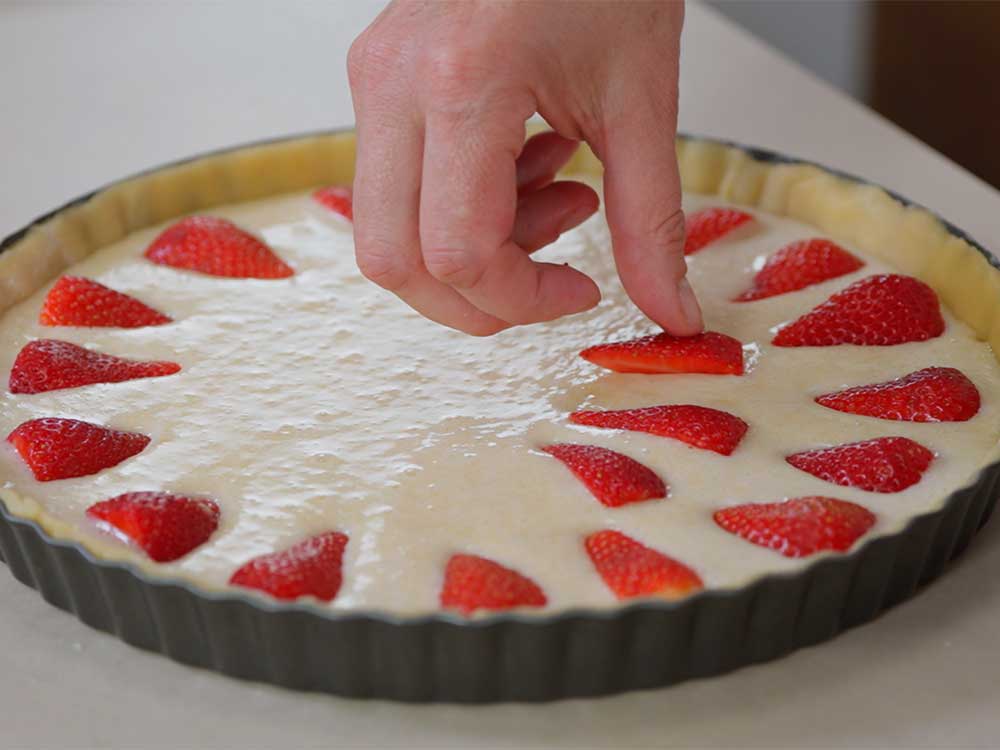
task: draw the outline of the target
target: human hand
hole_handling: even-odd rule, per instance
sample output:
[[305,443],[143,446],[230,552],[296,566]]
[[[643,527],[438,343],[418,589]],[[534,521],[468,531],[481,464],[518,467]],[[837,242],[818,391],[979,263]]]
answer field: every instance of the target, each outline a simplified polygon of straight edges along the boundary
[[[475,335],[488,335],[513,325],[538,322],[589,309],[598,303],[601,294],[591,278],[567,266],[532,261],[530,254],[597,211],[597,194],[582,183],[552,180],[580,140],[586,140],[605,167],[604,193],[617,270],[628,295],[648,317],[675,335],[695,334],[703,326],[697,301],[685,278],[684,223],[675,147],[679,45],[684,10],[681,0],[651,3],[438,1],[396,0],[353,43],[347,62],[359,134],[353,209],[357,258],[362,273],[435,321]],[[538,112],[555,130],[524,142],[526,120]]]

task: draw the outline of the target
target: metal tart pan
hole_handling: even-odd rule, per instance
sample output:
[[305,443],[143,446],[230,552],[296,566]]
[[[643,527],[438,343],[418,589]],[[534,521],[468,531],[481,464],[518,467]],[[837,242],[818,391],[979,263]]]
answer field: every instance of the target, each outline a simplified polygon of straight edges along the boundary
[[[569,610],[549,614],[501,613],[469,620],[447,613],[411,617],[375,612],[328,611],[314,605],[273,602],[234,590],[211,593],[185,581],[156,578],[130,564],[100,559],[76,542],[53,538],[37,522],[16,516],[0,500],[0,553],[16,579],[38,590],[46,601],[77,616],[84,624],[112,634],[133,646],[163,654],[181,663],[294,689],[413,702],[453,702],[544,701],[660,687],[781,657],[797,649],[826,641],[847,629],[867,623],[942,574],[950,561],[962,552],[995,509],[1000,460],[982,469],[971,483],[949,495],[939,510],[914,517],[901,531],[872,538],[846,554],[823,557],[794,573],[767,575],[740,589],[704,591],[680,601],[645,601],[607,610]],[[769,151],[736,145],[758,161],[773,163],[809,163]],[[30,227],[88,199],[96,192],[64,205],[2,241],[0,252],[11,247]],[[997,260],[955,226],[942,221],[950,233],[966,240],[998,267]],[[827,169],[851,181],[865,181]]]

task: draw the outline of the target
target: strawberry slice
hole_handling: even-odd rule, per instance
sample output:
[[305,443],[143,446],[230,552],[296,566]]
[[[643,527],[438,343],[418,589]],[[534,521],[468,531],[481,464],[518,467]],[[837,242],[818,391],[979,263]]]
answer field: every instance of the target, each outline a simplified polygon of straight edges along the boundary
[[751,214],[733,208],[711,207],[695,211],[686,216],[686,234],[684,254],[689,255],[696,253],[706,246],[753,219]]
[[318,190],[313,193],[313,198],[317,203],[349,220],[353,220],[353,209],[352,192],[350,188],[342,186],[329,186]]
[[748,428],[747,423],[730,413],[697,405],[663,405],[633,409],[604,411],[581,411],[570,414],[570,421],[576,424],[602,428],[636,431],[680,440],[695,447],[729,455],[736,449]]
[[86,514],[145,551],[149,558],[157,562],[169,562],[184,556],[208,540],[217,528],[220,513],[218,505],[212,499],[174,495],[164,492],[129,492],[92,505],[87,509]]
[[786,461],[791,465],[828,482],[880,493],[898,492],[917,483],[933,460],[934,454],[922,445],[904,437],[882,437],[870,440],[802,452],[786,457]]
[[210,216],[192,216],[175,223],[163,231],[145,251],[145,257],[155,263],[215,276],[235,278],[278,279],[292,276],[295,272],[258,238],[224,219]]
[[342,584],[342,572],[343,556],[349,537],[343,533],[332,531],[311,537],[284,550],[254,558],[238,569],[228,581],[233,585],[259,590],[281,600],[293,600],[306,595],[328,602],[335,598]]
[[605,530],[586,536],[585,548],[598,573],[619,600],[643,596],[656,596],[668,599],[678,599],[703,588],[702,580],[695,572],[681,563],[617,531]]
[[890,381],[858,386],[820,396],[815,399],[816,403],[838,411],[889,420],[920,422],[952,422],[967,421],[977,414],[981,403],[980,394],[974,383],[959,370],[949,367],[929,367]]
[[95,281],[86,278],[66,275],[59,278],[47,294],[39,316],[39,324],[46,326],[108,327],[131,328],[161,325],[172,322],[172,319],[132,297],[109,288]]
[[945,328],[936,293],[929,286],[912,277],[894,274],[883,274],[868,277],[852,284],[797,320],[780,329],[771,343],[777,346],[832,346],[844,344],[875,346],[885,346],[930,339],[941,335]]
[[625,455],[599,446],[572,444],[553,444],[541,449],[560,460],[583,482],[598,501],[609,507],[618,507],[630,503],[666,497],[667,489],[662,479],[648,467]]
[[584,350],[580,353],[581,357],[595,364],[613,371],[627,373],[697,373],[742,375],[744,370],[742,344],[735,338],[716,332],[705,332],[691,337],[677,337],[665,332],[628,341],[598,345]]
[[49,481],[90,475],[114,466],[144,450],[151,440],[145,435],[115,430],[78,420],[52,417],[32,420],[24,423],[11,432],[7,439],[19,453],[38,481]]
[[736,303],[762,299],[794,291],[851,273],[866,265],[860,259],[830,240],[816,238],[791,243],[772,255],[754,278],[750,288],[735,298]]
[[181,368],[177,363],[161,361],[134,361],[92,351],[68,342],[48,338],[31,342],[24,347],[15,360],[9,380],[10,393],[32,394],[99,383],[116,383],[134,379],[165,376],[179,372]]
[[770,503],[754,503],[734,506],[717,511],[713,516],[716,523],[725,530],[741,537],[754,544],[772,549],[787,557],[797,558],[828,550],[843,552],[847,550],[875,524],[876,516],[863,506],[850,502],[822,496],[808,496]]
[[465,554],[455,554],[449,560],[445,570],[444,581],[439,598],[441,607],[458,610],[467,616],[480,609],[491,610],[503,610],[519,607],[541,607],[547,603],[547,598],[539,586],[532,580],[516,571],[483,557]]

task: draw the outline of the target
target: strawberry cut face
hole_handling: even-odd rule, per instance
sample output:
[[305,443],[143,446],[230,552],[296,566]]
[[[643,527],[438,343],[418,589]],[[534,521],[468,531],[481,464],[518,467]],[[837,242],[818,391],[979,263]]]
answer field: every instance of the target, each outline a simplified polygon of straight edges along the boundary
[[832,241],[817,238],[795,242],[784,247],[768,259],[763,267],[755,276],[751,288],[734,298],[738,302],[749,302],[788,293],[854,272],[865,265],[862,261]]
[[788,456],[786,460],[789,464],[821,479],[838,485],[853,487],[872,492],[887,493],[899,492],[917,483],[933,461],[934,455],[930,450],[916,442],[904,437],[883,437],[870,440],[802,452]]
[[341,532],[331,531],[311,537],[282,551],[263,555],[251,560],[238,569],[229,580],[232,585],[258,590],[281,600],[294,600],[307,595],[326,602],[332,601],[338,594],[342,584],[343,555],[350,538]]
[[163,231],[145,251],[145,257],[154,263],[214,276],[233,278],[282,279],[293,275],[294,271],[275,254],[273,250],[256,237],[227,220],[210,216],[191,216],[175,223]]
[[679,440],[697,448],[713,451],[728,456],[736,449],[748,429],[748,424],[738,417],[723,411],[696,405],[664,405],[632,409],[604,411],[581,411],[570,414],[570,421],[575,424],[601,428],[636,431]]
[[668,373],[696,373],[742,375],[744,371],[742,343],[735,338],[716,332],[706,332],[690,337],[677,337],[667,333],[656,334],[628,341],[593,346],[581,352],[581,357],[595,364],[616,372],[657,374]]
[[19,425],[6,439],[19,453],[38,481],[50,481],[91,475],[114,466],[139,453],[149,444],[151,438],[140,434],[116,430],[78,420],[52,417],[32,420]]
[[39,317],[40,325],[48,326],[104,327],[115,328],[134,328],[163,325],[172,322],[170,318],[136,299],[86,278],[68,275],[60,277],[50,290],[43,303]]
[[888,346],[931,339],[941,335],[945,327],[936,293],[927,285],[912,277],[895,274],[881,274],[859,280],[836,294],[810,312],[779,330],[773,339],[773,345],[782,347],[855,345],[868,346]]
[[174,495],[164,492],[131,492],[92,505],[86,512],[89,517],[107,526],[145,552],[149,558],[157,562],[168,562],[181,558],[206,542],[217,529],[220,512],[218,506],[212,499]]
[[444,581],[439,597],[442,608],[457,610],[467,616],[479,610],[499,611],[520,607],[542,607],[547,603],[547,599],[539,585],[523,574],[489,559],[475,555],[455,554],[449,560],[445,570]]
[[353,221],[353,207],[352,192],[351,188],[342,186],[329,186],[313,192],[313,199],[322,206],[350,221]]
[[709,207],[692,212],[686,216],[686,233],[684,255],[691,255],[698,252],[738,228],[752,221],[754,217],[750,214],[736,209],[723,207]]
[[974,383],[958,369],[949,367],[929,367],[890,381],[852,387],[842,391],[819,396],[814,400],[820,405],[838,411],[888,420],[918,422],[959,422],[969,420],[978,413],[981,403],[980,393]]
[[627,504],[666,497],[667,490],[665,483],[654,471],[628,456],[599,446],[572,444],[553,444],[541,449],[563,462],[590,491],[599,502],[608,507],[619,507]]
[[825,551],[845,552],[876,523],[876,516],[863,506],[850,502],[822,496],[809,496],[771,503],[753,503],[728,507],[715,512],[713,518],[721,528],[754,544],[772,549],[786,557],[799,558]]
[[9,380],[9,391],[16,394],[32,394],[102,383],[116,383],[136,379],[166,376],[180,372],[181,366],[172,362],[142,362],[124,359],[86,349],[69,342],[49,339],[32,341],[22,349],[15,360]]
[[676,599],[686,596],[703,588],[702,580],[694,571],[681,563],[617,531],[607,530],[588,535],[584,543],[585,549],[599,575],[619,600],[645,596],[656,596],[667,599]]

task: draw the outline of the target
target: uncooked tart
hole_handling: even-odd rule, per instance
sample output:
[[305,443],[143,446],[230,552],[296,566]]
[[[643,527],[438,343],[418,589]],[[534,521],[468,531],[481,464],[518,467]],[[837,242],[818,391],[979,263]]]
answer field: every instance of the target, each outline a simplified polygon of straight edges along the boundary
[[[677,141],[690,231],[689,277],[702,302],[710,339],[692,355],[688,342],[636,340],[659,334],[628,302],[614,272],[607,226],[600,214],[563,236],[540,257],[577,266],[598,282],[604,298],[591,312],[478,340],[430,323],[360,276],[354,263],[349,193],[353,155],[352,135],[333,133],[235,149],[148,173],[93,193],[5,241],[1,260],[0,371],[12,375],[0,415],[0,433],[16,436],[73,422],[69,437],[43,437],[32,468],[24,440],[3,443],[0,546],[14,573],[87,621],[187,662],[290,685],[358,695],[459,700],[548,698],[662,684],[778,655],[871,617],[937,573],[989,515],[998,454],[1000,274],[982,249],[926,211],[870,185],[810,165],[699,138]],[[44,315],[72,285],[96,282],[126,296],[149,314],[134,327],[55,325]],[[131,433],[137,443],[102,464],[49,478],[51,454],[92,437],[80,429]],[[218,259],[189,258],[170,243],[220,227],[238,239],[252,278],[230,278]],[[927,299],[902,311],[879,307],[864,320],[844,323],[843,313],[898,285],[905,305],[917,294]],[[324,629],[335,676],[309,665],[309,639],[294,628]],[[582,149],[565,173],[598,184],[599,165]],[[916,332],[879,341],[902,315]],[[191,626],[206,644],[177,645]],[[244,634],[221,647],[216,627]],[[308,568],[281,580],[283,567],[304,560]],[[963,402],[941,406],[937,386]],[[96,584],[102,603],[81,603]],[[457,665],[463,652],[483,664]]]

